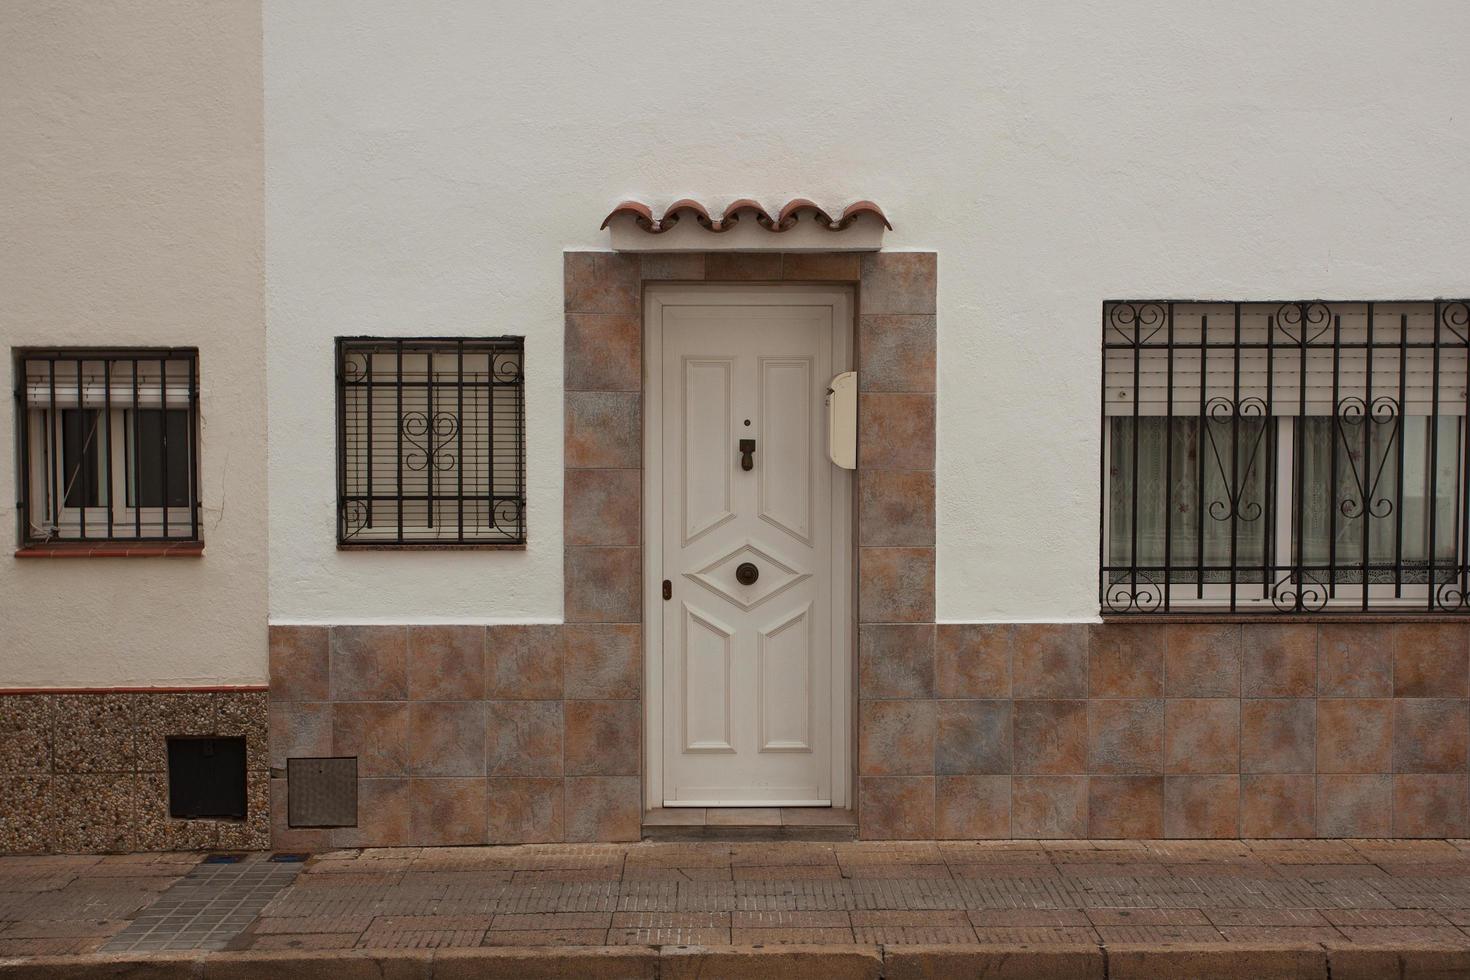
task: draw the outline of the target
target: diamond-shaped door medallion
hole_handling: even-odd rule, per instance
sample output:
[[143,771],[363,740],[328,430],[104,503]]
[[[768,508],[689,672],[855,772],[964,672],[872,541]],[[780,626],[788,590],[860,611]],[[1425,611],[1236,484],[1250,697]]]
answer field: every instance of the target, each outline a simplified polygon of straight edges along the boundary
[[[685,573],[686,577],[695,581],[745,610],[749,610],[810,577],[810,573],[796,570],[747,542],[727,555],[716,560],[698,571]],[[737,567],[749,562],[758,568],[758,576],[750,585],[741,584],[737,577]]]

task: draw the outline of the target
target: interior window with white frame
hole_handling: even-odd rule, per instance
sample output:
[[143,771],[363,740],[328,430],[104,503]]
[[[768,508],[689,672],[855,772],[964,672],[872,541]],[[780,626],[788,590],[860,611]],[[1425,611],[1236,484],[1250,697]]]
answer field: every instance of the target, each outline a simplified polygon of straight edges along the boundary
[[1155,301],[1106,303],[1103,314],[1102,550],[1100,600],[1104,613],[1207,612],[1470,611],[1467,605],[1467,488],[1470,478],[1464,428],[1470,390],[1470,309],[1464,300],[1418,302],[1219,303]]
[[199,394],[198,353],[195,349],[89,349],[15,350],[21,540],[26,546],[58,542],[195,541],[200,539],[198,466]]

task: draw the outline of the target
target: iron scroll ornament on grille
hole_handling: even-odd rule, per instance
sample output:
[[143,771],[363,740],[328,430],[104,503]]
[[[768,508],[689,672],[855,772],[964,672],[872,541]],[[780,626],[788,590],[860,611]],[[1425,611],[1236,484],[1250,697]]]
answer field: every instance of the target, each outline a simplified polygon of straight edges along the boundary
[[1347,426],[1361,426],[1369,423],[1383,425],[1394,423],[1399,419],[1399,403],[1390,396],[1382,396],[1374,400],[1370,406],[1357,396],[1350,396],[1339,400],[1336,416],[1336,428],[1342,440],[1357,496],[1348,496],[1339,503],[1339,511],[1350,520],[1363,516],[1365,510],[1374,519],[1386,518],[1394,512],[1394,502],[1385,496],[1373,500],[1395,441],[1399,436],[1399,425],[1394,425],[1375,468],[1369,452],[1364,452],[1363,467],[1361,473],[1353,453],[1358,449],[1371,447],[1371,440],[1355,436],[1356,446],[1350,441]]
[[1161,609],[1163,602],[1163,589],[1147,575],[1136,574],[1128,581],[1118,582],[1108,586],[1104,596],[1108,611],[1113,613],[1136,612],[1153,612]]
[[[1260,501],[1247,501],[1243,507],[1241,501],[1256,463],[1257,451],[1265,434],[1266,425],[1260,426],[1247,454],[1248,465],[1233,485],[1222,458],[1211,426],[1207,424],[1203,426],[1223,484],[1226,488],[1226,500],[1212,500],[1206,509],[1213,519],[1220,522],[1235,519],[1252,523],[1262,515],[1263,509]],[[1216,397],[1207,404],[1206,413],[1209,421],[1223,423],[1235,418],[1266,419],[1266,404],[1259,397],[1248,397],[1235,402],[1223,397]]]
[[1331,328],[1333,320],[1330,308],[1322,302],[1283,303],[1274,315],[1274,324],[1292,344],[1302,347],[1309,346],[1322,337]]
[[459,460],[457,454],[451,451],[452,447],[450,441],[459,433],[459,416],[449,412],[436,412],[431,420],[425,412],[408,412],[400,418],[400,429],[405,441],[415,450],[404,454],[403,460],[406,467],[414,471],[423,471],[431,465],[436,470],[441,472],[453,469]]
[[1158,303],[1119,303],[1109,309],[1108,326],[1128,345],[1142,347],[1166,326],[1167,316],[1163,305]]

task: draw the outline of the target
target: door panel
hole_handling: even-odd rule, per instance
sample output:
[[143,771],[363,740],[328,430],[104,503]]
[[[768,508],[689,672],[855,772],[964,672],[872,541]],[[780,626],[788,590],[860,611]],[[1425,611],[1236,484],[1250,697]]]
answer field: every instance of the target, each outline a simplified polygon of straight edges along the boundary
[[[834,310],[830,303],[662,303],[657,329],[661,354],[662,577],[673,583],[671,600],[663,603],[663,801],[669,805],[823,805],[831,801],[834,652],[833,519],[833,468],[825,457],[825,389],[833,370]],[[738,443],[754,438],[753,468],[743,470]],[[754,566],[755,579],[741,581],[742,566]]]
[[686,415],[683,476],[684,480],[685,544],[732,517],[731,506],[733,465],[729,421],[733,413],[733,358],[689,358],[684,361],[681,400]]

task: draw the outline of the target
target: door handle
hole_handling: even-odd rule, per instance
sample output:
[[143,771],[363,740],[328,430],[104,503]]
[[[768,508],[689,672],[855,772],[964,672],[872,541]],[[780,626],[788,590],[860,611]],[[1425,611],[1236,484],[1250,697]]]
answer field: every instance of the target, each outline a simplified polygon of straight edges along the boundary
[[753,456],[755,449],[756,443],[754,439],[740,439],[738,445],[741,456],[740,463],[742,470],[749,471],[753,469]]
[[759,571],[756,565],[750,562],[743,562],[736,567],[735,575],[738,582],[743,585],[750,585],[756,582],[759,576]]

